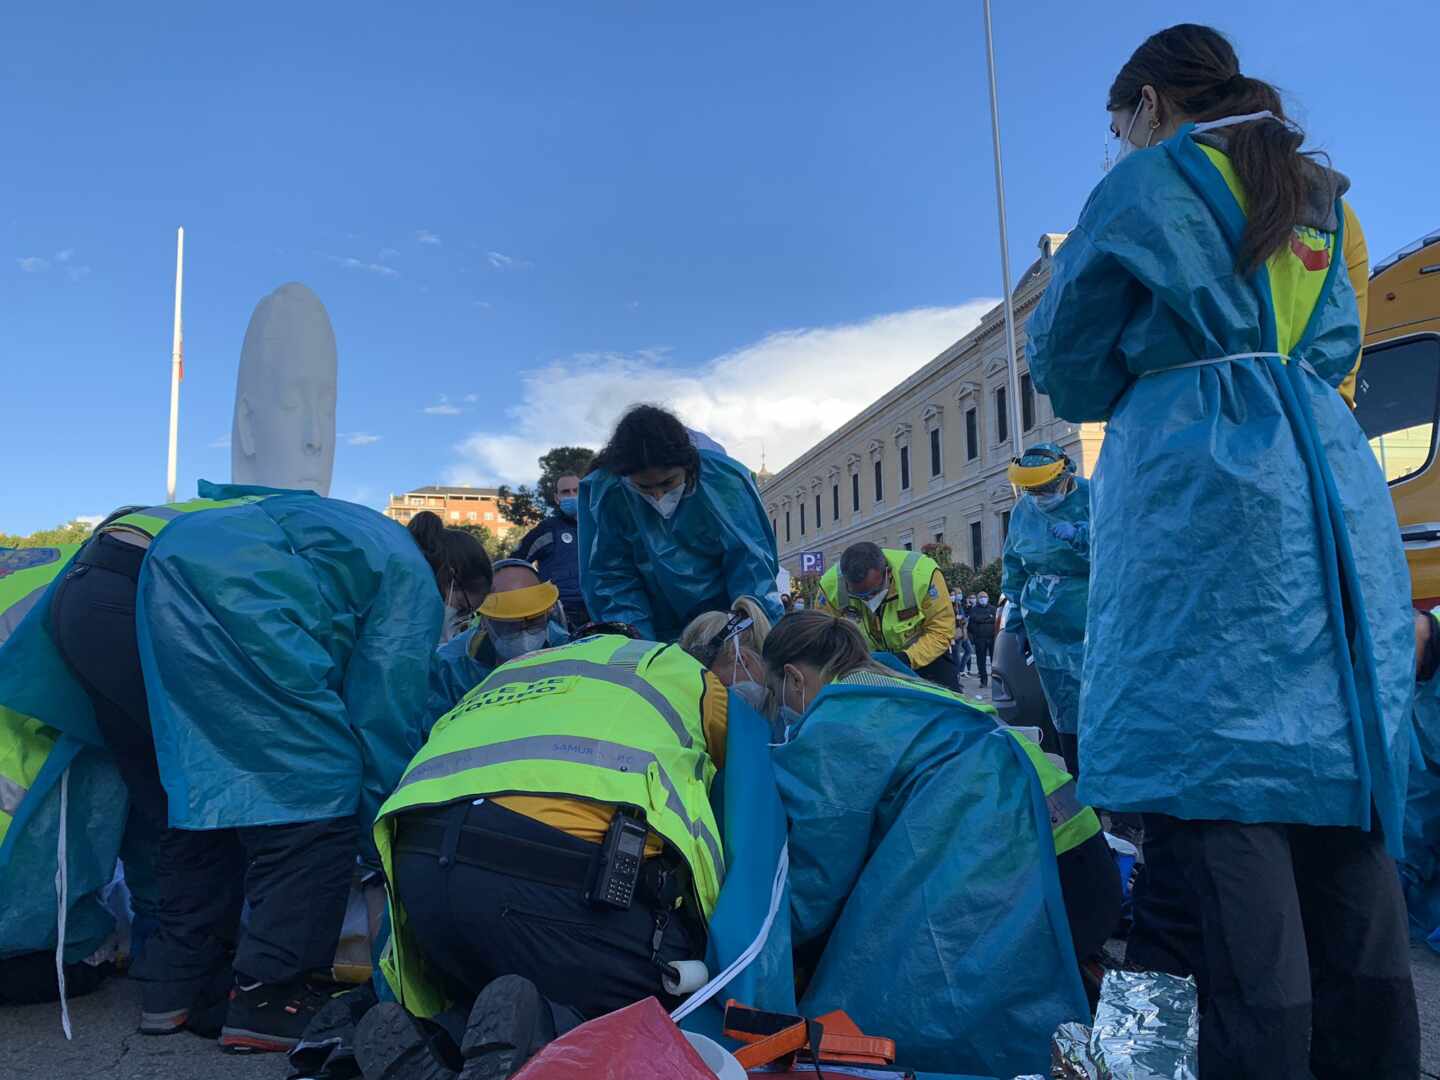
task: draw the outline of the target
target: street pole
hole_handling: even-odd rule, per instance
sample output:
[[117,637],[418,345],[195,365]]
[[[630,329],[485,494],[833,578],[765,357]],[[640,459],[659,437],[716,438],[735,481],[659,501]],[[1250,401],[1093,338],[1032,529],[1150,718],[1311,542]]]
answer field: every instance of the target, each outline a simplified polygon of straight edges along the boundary
[[983,0],[983,5],[995,176],[1003,291],[1003,307],[1007,353],[1008,395],[1008,417],[1013,456],[1020,457],[1023,449],[1020,425],[1019,378],[1008,242],[994,50],[990,0]]
[[183,377],[183,350],[182,305],[184,235],[183,226],[177,230],[177,251],[174,316],[172,344],[172,361],[167,474],[167,502],[174,502],[176,498],[179,399],[180,383]]

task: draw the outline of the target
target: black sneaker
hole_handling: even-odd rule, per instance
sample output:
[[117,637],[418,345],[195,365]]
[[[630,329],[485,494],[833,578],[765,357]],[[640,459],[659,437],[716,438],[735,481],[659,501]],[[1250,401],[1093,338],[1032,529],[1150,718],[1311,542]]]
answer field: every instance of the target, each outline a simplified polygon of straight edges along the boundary
[[232,989],[224,1023],[219,1039],[221,1048],[233,1053],[286,1053],[296,1045],[327,998],[301,980],[285,984],[254,984],[247,986],[236,986]]
[[355,1064],[355,1046],[359,1024],[368,1011],[377,1006],[378,1000],[371,984],[366,983],[353,989],[335,994],[328,999],[317,1012],[298,1043],[288,1054],[293,1077],[355,1076],[359,1068]]
[[141,1017],[138,1030],[142,1034],[152,1036],[167,1035],[186,1030],[207,1038],[214,1038],[219,1034],[225,1018],[229,994],[233,984],[233,976],[228,965],[214,972],[207,983],[193,983],[180,984],[145,982],[141,984]]
[[554,1021],[549,1006],[533,982],[518,975],[504,975],[490,982],[477,998],[471,1010],[462,1046],[464,1067],[458,1080],[508,1080],[518,1072],[530,1058],[555,1037]]
[[372,1007],[361,1020],[355,1035],[354,1057],[365,1080],[456,1080],[457,1073],[446,1065],[413,1017],[399,1003],[387,1002]]

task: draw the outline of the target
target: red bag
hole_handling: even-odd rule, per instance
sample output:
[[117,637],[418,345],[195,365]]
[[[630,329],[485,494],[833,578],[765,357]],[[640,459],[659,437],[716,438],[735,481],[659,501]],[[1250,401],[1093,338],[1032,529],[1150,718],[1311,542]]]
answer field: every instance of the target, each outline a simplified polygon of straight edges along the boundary
[[585,1023],[550,1043],[521,1070],[514,1080],[714,1080],[714,1075],[654,997]]

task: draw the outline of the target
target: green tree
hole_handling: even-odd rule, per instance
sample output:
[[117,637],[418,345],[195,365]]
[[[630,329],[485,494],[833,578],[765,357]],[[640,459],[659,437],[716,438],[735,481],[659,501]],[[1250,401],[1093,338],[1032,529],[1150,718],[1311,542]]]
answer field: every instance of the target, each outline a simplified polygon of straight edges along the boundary
[[77,520],[51,529],[41,530],[26,536],[11,535],[0,533],[0,547],[15,548],[52,547],[62,544],[82,543],[92,534],[93,526]]
[[535,493],[542,503],[553,509],[558,509],[558,499],[556,493],[556,485],[560,476],[575,475],[583,478],[595,457],[595,451],[585,447],[561,446],[552,449],[537,460],[541,470]]
[[464,525],[458,527],[478,538],[493,562],[508,557],[514,550],[521,536],[520,530],[510,530],[503,534],[498,533],[482,525]]
[[546,517],[546,512],[535,491],[524,485],[514,490],[503,484],[498,490],[497,502],[500,512],[506,519],[524,530],[528,530],[541,522]]
[[547,514],[558,509],[557,484],[560,477],[567,475],[584,476],[596,453],[586,447],[562,446],[552,449],[536,460],[540,470],[539,479],[533,489],[525,484],[513,489],[507,486],[500,486],[498,500],[501,513],[510,521],[527,530],[540,523]]

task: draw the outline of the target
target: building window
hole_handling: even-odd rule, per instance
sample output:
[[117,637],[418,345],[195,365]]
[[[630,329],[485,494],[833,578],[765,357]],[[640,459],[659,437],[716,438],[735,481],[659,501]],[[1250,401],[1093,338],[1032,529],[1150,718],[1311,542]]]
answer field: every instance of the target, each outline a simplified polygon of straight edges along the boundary
[[789,510],[786,510],[784,514],[785,524],[785,540],[787,544],[791,541],[791,515]]
[[838,521],[840,517],[840,502],[839,493],[840,487],[837,479],[832,485],[832,521]]
[[977,458],[979,453],[978,434],[978,410],[973,407],[967,410],[965,417],[967,460],[973,460]]
[[994,390],[994,396],[996,419],[996,434],[998,443],[1003,444],[1009,440],[1008,423],[1008,398],[1006,389],[1002,387]]
[[799,501],[800,523],[800,536],[803,537],[806,532],[806,504],[803,498]]
[[1005,511],[1000,514],[1001,520],[1001,524],[1002,540],[1008,537],[1009,527],[1010,529],[1011,511]]
[[944,532],[936,532],[934,535],[934,543],[937,545],[944,545]]
[[814,494],[815,516],[815,523],[816,531],[820,530],[822,518],[822,501],[820,492],[817,490]]
[[860,480],[857,472],[852,474],[851,478],[852,482],[852,511],[856,513],[860,511],[861,500],[860,489]]
[[483,515],[484,521],[493,521],[495,518],[495,514],[489,511],[485,511]]
[[908,491],[910,488],[910,464],[909,445],[900,447],[900,487],[901,491]]
[[941,476],[943,470],[943,461],[941,437],[941,430],[937,427],[930,431],[930,456],[931,478]]
[[975,522],[970,524],[970,534],[972,558],[972,565],[977,570],[983,569],[983,558],[982,527],[980,522]]
[[877,503],[883,500],[883,476],[882,463],[878,458],[874,463],[874,498]]
[[913,551],[913,541],[905,541],[903,544],[903,549],[907,551]]
[[472,522],[477,521],[478,515],[476,511],[469,511],[467,514],[467,519]]
[[771,519],[772,531],[772,535],[778,535],[778,530],[777,523],[776,519],[772,517]]
[[461,515],[459,511],[455,511],[451,510],[453,511],[449,511],[449,515],[450,519],[456,521],[460,520]]
[[419,507],[423,508],[426,504],[426,499],[422,496],[409,496],[409,504],[414,507]]
[[1031,375],[1027,372],[1020,376],[1021,409],[1022,417],[1022,431],[1030,431],[1035,425],[1035,397]]

